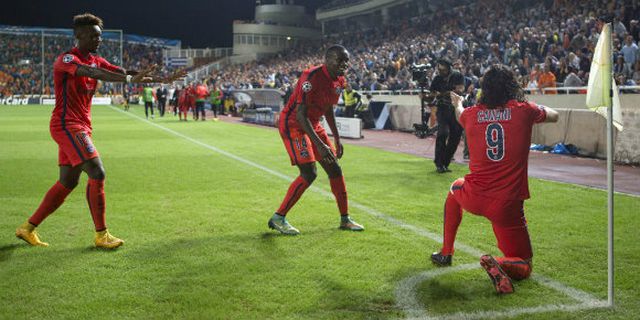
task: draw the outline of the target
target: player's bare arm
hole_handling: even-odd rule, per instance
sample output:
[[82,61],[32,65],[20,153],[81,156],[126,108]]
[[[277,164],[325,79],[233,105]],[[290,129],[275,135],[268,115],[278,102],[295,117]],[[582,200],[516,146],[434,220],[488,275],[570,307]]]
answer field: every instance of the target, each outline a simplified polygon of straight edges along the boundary
[[305,133],[309,136],[313,143],[318,149],[322,157],[321,161],[328,163],[333,163],[337,160],[330,147],[325,144],[318,136],[314,130],[309,120],[307,115],[307,111],[308,107],[304,104],[300,104],[297,108],[296,115],[296,119]]
[[339,134],[335,120],[334,111],[333,113],[333,108],[329,108],[326,112],[325,114],[325,118],[333,134],[336,148],[336,155],[338,159],[342,159],[341,158],[343,154],[343,148],[341,143]]
[[456,121],[457,120],[458,122],[461,114],[464,110],[463,104],[464,98],[454,92],[450,92],[451,100],[455,110]]
[[559,115],[557,111],[551,108],[545,106],[543,107],[546,113],[545,121],[543,122],[548,123],[554,123],[558,121]]
[[88,77],[99,80],[103,81],[116,82],[127,82],[127,78],[130,77],[130,82],[150,82],[154,78],[146,76],[151,70],[149,69],[144,72],[139,73],[135,76],[125,75],[127,74],[113,72],[105,69],[99,68],[95,68],[83,65],[79,65],[76,71],[76,76]]
[[182,71],[177,71],[167,77],[164,77],[149,75],[157,69],[157,66],[152,66],[142,71],[135,71],[135,76],[128,73],[119,73],[100,68],[95,68],[83,65],[79,65],[75,75],[88,77],[103,81],[116,82],[127,82],[127,78],[130,77],[130,82],[137,83],[170,83],[184,76],[186,72]]

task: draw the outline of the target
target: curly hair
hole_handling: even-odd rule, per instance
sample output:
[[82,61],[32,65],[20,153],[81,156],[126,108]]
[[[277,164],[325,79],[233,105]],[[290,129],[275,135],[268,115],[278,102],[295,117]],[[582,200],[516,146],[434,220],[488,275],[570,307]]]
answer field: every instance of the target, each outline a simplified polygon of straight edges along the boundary
[[504,106],[509,100],[516,100],[520,102],[525,102],[526,100],[523,89],[522,88],[517,81],[515,75],[511,69],[504,65],[498,64],[494,64],[490,68],[484,75],[481,82],[481,96],[478,102],[485,105],[489,108],[496,108]]
[[85,14],[81,14],[74,16],[73,21],[73,28],[74,30],[80,27],[85,26],[92,26],[96,25],[100,27],[100,29],[103,29],[103,23],[102,19],[90,13],[83,13]]

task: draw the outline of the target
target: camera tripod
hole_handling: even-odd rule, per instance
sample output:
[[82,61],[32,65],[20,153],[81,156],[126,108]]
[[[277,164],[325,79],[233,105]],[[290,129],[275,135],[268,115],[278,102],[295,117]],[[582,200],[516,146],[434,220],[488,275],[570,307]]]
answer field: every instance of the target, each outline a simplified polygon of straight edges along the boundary
[[426,100],[425,93],[425,89],[424,85],[420,85],[421,117],[421,123],[414,123],[413,128],[414,126],[414,134],[420,139],[424,139],[429,136],[434,134],[437,130],[437,125],[432,128],[429,128],[429,122],[431,111],[425,107],[425,101]]

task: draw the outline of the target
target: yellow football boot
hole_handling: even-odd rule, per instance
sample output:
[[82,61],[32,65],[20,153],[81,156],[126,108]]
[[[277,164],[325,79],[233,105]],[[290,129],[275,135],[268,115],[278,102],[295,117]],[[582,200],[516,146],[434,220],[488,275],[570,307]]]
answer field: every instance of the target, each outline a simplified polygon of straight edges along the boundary
[[49,244],[41,241],[34,226],[28,222],[25,222],[17,228],[15,233],[16,237],[23,240],[29,244],[35,246],[48,247]]
[[96,232],[95,239],[95,243],[96,247],[101,248],[110,249],[114,249],[124,244],[124,241],[111,235],[108,231],[109,230],[104,230],[102,231]]

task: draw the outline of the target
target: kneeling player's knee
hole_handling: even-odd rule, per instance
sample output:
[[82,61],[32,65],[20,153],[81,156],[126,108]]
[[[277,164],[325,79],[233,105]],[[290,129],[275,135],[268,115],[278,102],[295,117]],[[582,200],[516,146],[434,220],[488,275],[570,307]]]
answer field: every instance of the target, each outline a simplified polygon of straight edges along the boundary
[[509,272],[509,276],[514,280],[521,280],[526,279],[530,277],[532,271],[532,267],[530,263],[529,263],[518,266],[517,268],[512,268],[511,272]]
[[495,259],[499,262],[501,268],[514,280],[521,280],[529,278],[532,272],[532,268],[531,259],[526,259],[515,257],[499,257]]

